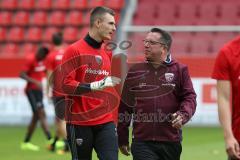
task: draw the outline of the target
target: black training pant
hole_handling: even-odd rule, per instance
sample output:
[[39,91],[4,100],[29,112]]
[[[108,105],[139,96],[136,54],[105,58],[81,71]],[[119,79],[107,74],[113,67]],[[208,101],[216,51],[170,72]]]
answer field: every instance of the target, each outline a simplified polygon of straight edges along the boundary
[[131,151],[133,156],[133,160],[180,160],[180,156],[182,151],[182,147],[180,142],[164,142],[146,141],[135,141],[133,140],[131,148]]
[[118,147],[117,136],[116,127],[114,123],[112,122],[108,122],[108,123],[92,126],[81,126],[77,125],[67,124],[67,136],[72,155],[72,160],[91,160],[92,158],[92,151],[94,148],[96,152],[99,159],[100,160],[118,160]]

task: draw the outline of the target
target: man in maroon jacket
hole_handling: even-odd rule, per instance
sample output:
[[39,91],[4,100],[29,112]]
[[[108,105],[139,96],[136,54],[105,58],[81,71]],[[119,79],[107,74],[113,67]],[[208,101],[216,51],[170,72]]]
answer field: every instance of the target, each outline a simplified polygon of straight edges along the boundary
[[179,160],[182,149],[181,143],[182,137],[181,127],[188,122],[195,112],[196,106],[196,96],[188,71],[187,66],[179,63],[171,58],[169,51],[170,49],[172,40],[170,34],[163,30],[154,27],[147,35],[145,40],[143,40],[145,49],[144,51],[146,62],[133,65],[130,69],[125,80],[119,110],[119,119],[118,132],[119,146],[120,150],[123,154],[128,155],[130,150],[129,143],[129,130],[128,128],[132,118],[133,120],[133,130],[131,151],[134,160]]

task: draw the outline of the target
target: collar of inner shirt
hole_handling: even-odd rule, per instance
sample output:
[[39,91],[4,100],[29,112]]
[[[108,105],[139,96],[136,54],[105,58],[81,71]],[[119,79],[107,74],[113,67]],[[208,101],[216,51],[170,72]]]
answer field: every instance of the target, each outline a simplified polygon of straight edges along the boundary
[[87,34],[84,39],[90,46],[96,49],[97,49],[101,48],[102,42],[98,42],[94,39],[92,37],[91,38],[89,34]]

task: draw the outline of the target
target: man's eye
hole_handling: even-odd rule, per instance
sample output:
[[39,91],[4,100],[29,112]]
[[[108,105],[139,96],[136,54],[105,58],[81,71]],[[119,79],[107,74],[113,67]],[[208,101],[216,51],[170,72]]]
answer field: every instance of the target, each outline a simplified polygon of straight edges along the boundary
[[150,41],[148,42],[151,44],[156,44],[156,42]]

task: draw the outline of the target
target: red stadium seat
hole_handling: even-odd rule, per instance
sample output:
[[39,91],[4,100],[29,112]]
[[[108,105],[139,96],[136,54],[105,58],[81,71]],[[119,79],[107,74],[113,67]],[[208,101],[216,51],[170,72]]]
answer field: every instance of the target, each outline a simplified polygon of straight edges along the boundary
[[47,16],[46,12],[40,11],[36,11],[38,12],[34,12],[32,19],[31,25],[32,23],[32,25],[43,26],[47,25]]
[[52,35],[60,30],[56,29],[58,28],[53,27],[49,27],[45,29],[47,30],[44,31],[43,37],[43,41],[46,42],[51,42],[52,40]]
[[11,28],[8,35],[8,40],[14,42],[22,42],[24,39],[24,32],[23,28],[19,27],[14,27],[16,28]]
[[77,40],[78,40],[78,29],[74,27],[68,27],[64,29],[63,34],[63,39],[68,42],[73,42]]
[[132,42],[132,47],[128,49],[128,51],[131,55],[133,54],[135,55],[142,54],[142,53],[144,49],[143,40],[145,39],[146,35],[146,33],[133,33],[129,36],[128,40]]
[[88,13],[84,13],[83,18],[82,24],[85,25],[89,25],[90,19],[90,13],[86,12]]
[[104,1],[102,0],[88,0],[88,2],[87,7],[91,9],[96,7],[99,6],[103,6],[104,5]]
[[193,36],[193,39],[198,39],[203,41],[214,40],[215,38],[215,33],[211,32],[195,32]]
[[190,54],[190,41],[186,41],[179,39],[175,40],[174,40],[170,51],[175,55],[184,54]]
[[35,6],[36,11],[37,9],[50,10],[51,9],[52,1],[53,0],[37,0]]
[[198,18],[199,14],[199,10],[200,8],[198,3],[194,3],[186,2],[184,3],[179,3],[177,6],[177,7],[179,10],[179,17],[175,19],[175,24],[178,25],[192,25],[196,24],[196,22],[199,17]]
[[74,11],[70,12],[67,20],[67,24],[70,25],[81,25],[82,24],[82,20],[83,16],[82,18],[82,12],[80,11]]
[[20,0],[18,4],[18,8],[21,9],[28,10],[32,10],[34,7],[34,0]]
[[61,9],[65,10],[69,8],[70,4],[70,0],[55,0],[55,3],[53,5],[53,9]]
[[15,15],[13,22],[14,25],[19,25],[23,26],[28,25],[29,21],[29,13],[28,12],[20,11],[21,12],[17,12]]
[[205,17],[204,19],[204,17],[200,17],[198,20],[197,18],[196,25],[217,25],[218,19],[216,18],[212,19],[208,18]]
[[217,22],[218,25],[239,25],[240,23],[240,19],[239,21],[240,16],[240,12],[239,8],[240,7],[239,1],[237,5],[237,3],[226,2],[224,3],[220,3],[221,7],[220,5],[221,11],[220,9],[221,15]]
[[70,5],[71,9],[86,9],[87,7],[87,0],[73,0],[71,7]]
[[54,11],[56,12],[52,12],[52,14],[50,16],[50,20],[49,24],[51,25],[60,26],[64,25],[65,21],[65,16],[64,12],[60,11]]
[[240,23],[240,18],[234,18],[230,17],[226,18],[228,17],[224,18],[220,17],[222,18],[218,18],[216,21],[216,25],[239,25]]
[[13,43],[7,43],[4,47],[2,53],[3,51],[4,55],[8,56],[9,54],[9,56],[13,55],[17,55],[19,51],[19,46],[17,44]]
[[29,53],[34,53],[36,51],[37,47],[35,44],[31,43],[27,43],[23,45],[22,49],[22,53],[26,54],[25,55]]
[[221,16],[222,20],[224,18],[232,18],[234,19],[239,17],[240,16],[239,13],[239,4],[240,6],[239,2],[237,3],[226,2],[224,3],[220,3],[220,9],[221,7],[220,13],[221,11]]
[[217,3],[213,1],[206,1],[206,2],[201,4],[200,9],[200,18],[197,23],[197,24],[208,25],[215,25],[216,23],[217,18],[219,18],[220,14],[220,9],[218,3]]
[[15,10],[17,7],[17,0],[2,0],[1,3],[1,5],[0,5],[2,9]]
[[177,5],[173,3],[155,3],[158,4],[158,9],[157,7],[158,13],[158,20],[166,21],[166,22],[170,20],[168,19],[172,19],[175,20],[177,18],[177,14],[178,8],[177,10]]
[[177,54],[189,54],[190,52],[190,42],[192,39],[193,34],[189,32],[173,32],[172,34],[171,32],[173,39],[173,43],[171,49],[172,47],[171,51],[174,55]]
[[176,39],[187,41],[191,40],[193,36],[193,33],[189,32],[175,32],[171,33],[174,40],[173,41]]
[[124,0],[111,0],[113,1],[108,0],[104,0],[104,5],[112,9],[117,10],[121,10],[119,9],[123,8],[124,4]]
[[10,12],[0,12],[0,25],[3,26],[7,26],[11,24],[12,13]]
[[225,44],[229,42],[229,40],[222,38],[223,39],[218,39],[216,38],[213,42],[212,40],[211,48],[212,46],[211,52],[214,54],[218,54],[218,53],[220,50],[224,45]]
[[84,38],[88,32],[89,30],[89,28],[87,27],[83,27],[80,32],[79,34],[79,38]]
[[199,39],[196,37],[194,38],[190,41],[191,45],[191,53],[194,54],[207,54],[209,53],[211,49],[210,48],[211,40],[208,39],[204,41],[201,39]]
[[7,36],[6,32],[6,28],[2,27],[0,27],[0,42],[6,41],[6,34]]
[[27,32],[26,41],[37,42],[41,41],[42,39],[42,29],[41,28],[33,27],[34,28],[29,28],[29,30]]

